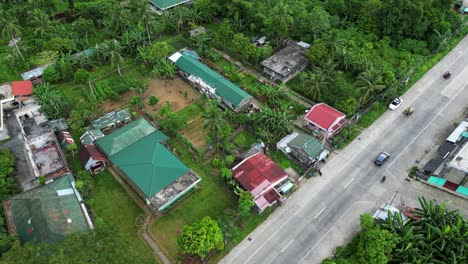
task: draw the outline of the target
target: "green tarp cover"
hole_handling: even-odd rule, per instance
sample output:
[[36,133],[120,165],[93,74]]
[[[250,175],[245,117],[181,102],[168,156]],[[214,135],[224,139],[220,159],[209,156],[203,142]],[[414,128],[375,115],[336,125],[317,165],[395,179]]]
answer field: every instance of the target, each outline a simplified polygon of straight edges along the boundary
[[446,184],[446,179],[441,178],[433,176],[430,176],[428,180],[428,183],[435,184],[435,185],[444,186],[445,182]]
[[12,197],[11,202],[11,210],[15,226],[21,242],[30,242],[34,240],[41,242],[57,242],[65,236],[78,231],[84,231],[89,228],[79,202],[73,191],[71,182],[74,181],[71,173],[64,176],[57,178],[52,182],[35,188]]
[[467,138],[468,138],[468,131],[464,131],[463,133],[462,131],[462,137]]

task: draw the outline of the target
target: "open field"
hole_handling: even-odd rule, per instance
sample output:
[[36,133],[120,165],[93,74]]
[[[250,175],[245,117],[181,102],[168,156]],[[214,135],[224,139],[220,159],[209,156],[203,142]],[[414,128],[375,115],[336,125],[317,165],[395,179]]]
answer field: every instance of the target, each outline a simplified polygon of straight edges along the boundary
[[142,263],[155,263],[156,259],[151,250],[138,235],[137,231],[138,229],[136,218],[144,213],[126,192],[120,184],[116,181],[107,169],[99,174],[94,176],[95,184],[95,194],[94,199],[95,203],[94,207],[97,218],[102,218],[107,225],[111,225],[115,227],[128,237],[129,245],[129,250],[137,251],[140,258],[137,262]]

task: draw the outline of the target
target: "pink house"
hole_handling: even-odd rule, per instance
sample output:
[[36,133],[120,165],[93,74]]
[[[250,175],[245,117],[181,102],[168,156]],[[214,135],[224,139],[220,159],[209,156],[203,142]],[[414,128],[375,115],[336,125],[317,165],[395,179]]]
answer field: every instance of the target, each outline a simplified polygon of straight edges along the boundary
[[255,205],[258,211],[261,212],[271,205],[275,203],[282,198],[281,194],[279,193],[282,186],[288,183],[290,184],[287,174],[269,158],[264,154],[260,152],[245,159],[233,168],[233,176],[240,184],[243,188],[251,193],[254,198]]

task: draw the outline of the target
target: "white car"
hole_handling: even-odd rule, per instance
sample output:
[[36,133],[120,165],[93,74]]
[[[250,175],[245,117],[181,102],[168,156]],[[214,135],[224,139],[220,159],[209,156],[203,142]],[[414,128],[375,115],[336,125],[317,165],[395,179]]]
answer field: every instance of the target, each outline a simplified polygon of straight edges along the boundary
[[403,103],[403,99],[401,98],[395,98],[389,105],[389,109],[391,110],[395,110]]

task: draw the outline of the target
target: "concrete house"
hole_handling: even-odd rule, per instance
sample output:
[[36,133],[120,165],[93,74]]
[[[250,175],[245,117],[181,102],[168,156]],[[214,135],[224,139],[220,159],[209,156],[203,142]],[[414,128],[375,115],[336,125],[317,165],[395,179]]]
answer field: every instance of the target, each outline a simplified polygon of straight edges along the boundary
[[76,232],[82,232],[93,228],[93,224],[80,194],[76,189],[75,180],[70,172],[45,184],[16,195],[9,199],[3,202],[6,221],[10,235],[18,236],[22,243],[37,241],[38,242],[47,242],[51,243],[58,242],[66,236]]
[[310,135],[302,134],[295,132],[291,134],[286,136],[282,140],[277,143],[277,148],[286,154],[291,156],[301,163],[304,167],[309,167],[317,161],[325,159],[329,152],[329,151],[322,147],[321,143],[314,137]]
[[22,136],[24,137],[26,152],[36,177],[38,177],[42,175],[49,179],[58,177],[69,172],[68,165],[59,143],[47,119],[40,111],[40,107],[35,100],[29,100],[22,103],[26,106],[19,109],[15,110],[16,117],[21,127]]
[[321,137],[325,137],[328,139],[334,136],[343,126],[345,122],[346,115],[339,111],[324,103],[320,103],[313,106],[307,113],[304,118],[304,127],[311,130],[315,133]]
[[96,144],[101,151],[106,155],[110,163],[130,187],[149,205],[156,211],[164,211],[186,194],[193,190],[197,184],[201,179],[195,172],[190,169],[168,150],[164,144],[168,137],[152,126],[149,122],[142,118],[140,118],[116,130],[102,138],[96,140]]
[[305,55],[305,51],[310,45],[304,42],[300,42],[290,41],[288,45],[284,48],[275,54],[261,62],[261,64],[264,68],[264,73],[269,76],[270,79],[274,81],[278,80],[284,83],[295,77],[299,73],[305,69],[308,63],[308,61]]
[[191,56],[184,53],[177,52],[168,58],[174,62],[176,66],[180,69],[179,74],[187,80],[191,85],[199,90],[203,94],[209,97],[209,98],[218,100],[218,101],[236,112],[240,112],[250,106],[252,101],[252,96],[201,62]]
[[262,152],[260,152],[245,159],[236,166],[232,168],[233,176],[245,190],[251,192],[257,211],[262,212],[268,207],[276,203],[276,202],[284,200],[281,194],[289,191],[294,185],[289,181],[288,176],[285,171],[284,171]]

